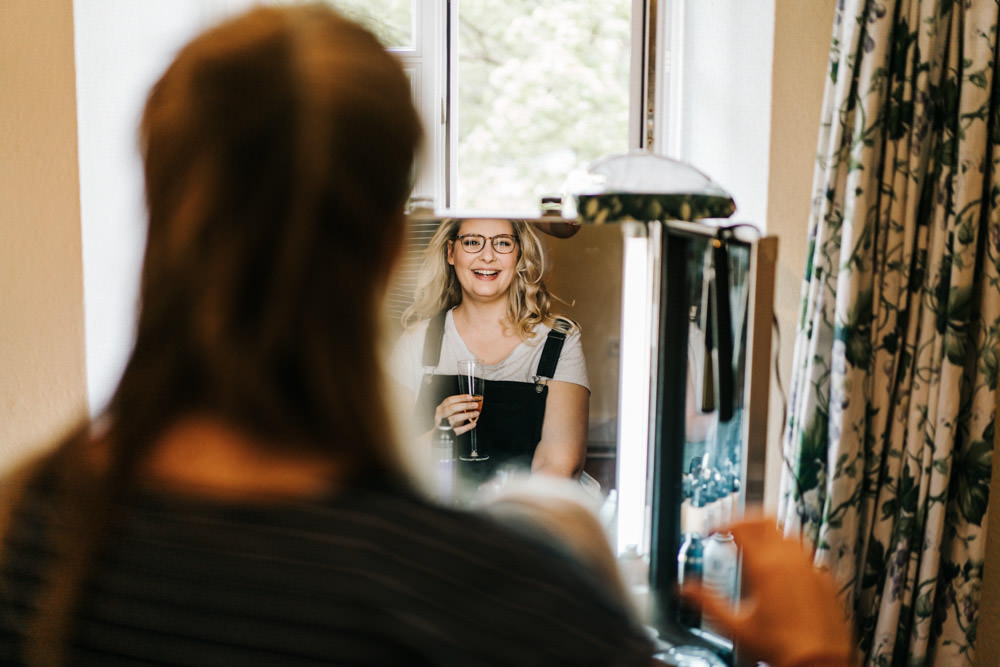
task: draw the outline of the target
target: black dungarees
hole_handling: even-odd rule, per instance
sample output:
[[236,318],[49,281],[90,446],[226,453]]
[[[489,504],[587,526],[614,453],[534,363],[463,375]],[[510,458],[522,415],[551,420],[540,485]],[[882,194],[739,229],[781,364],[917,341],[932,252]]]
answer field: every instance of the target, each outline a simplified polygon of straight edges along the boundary
[[[548,388],[547,382],[553,377],[570,324],[566,319],[556,318],[556,323],[548,335],[532,382],[484,380],[484,403],[476,429],[478,449],[481,454],[489,455],[489,459],[481,462],[458,461],[459,474],[468,481],[479,482],[486,480],[501,466],[515,466],[530,469],[533,455],[541,436]],[[417,400],[417,426],[420,432],[425,432],[434,426],[433,420],[435,409],[444,398],[459,393],[457,374],[439,375],[433,372],[439,363],[446,311],[442,312],[429,321],[424,341],[422,362],[424,374]],[[458,436],[456,450],[459,456],[466,456],[470,450],[470,432]]]

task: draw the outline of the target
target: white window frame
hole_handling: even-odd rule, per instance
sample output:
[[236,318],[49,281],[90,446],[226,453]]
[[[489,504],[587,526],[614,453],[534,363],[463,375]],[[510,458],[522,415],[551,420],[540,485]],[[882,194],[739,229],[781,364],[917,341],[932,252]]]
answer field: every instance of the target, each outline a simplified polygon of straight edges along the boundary
[[658,154],[680,159],[681,137],[681,108],[683,84],[684,20],[686,0],[633,0],[633,26],[631,120],[630,150],[645,150]]
[[444,202],[445,154],[445,139],[446,115],[444,77],[439,74],[444,71],[446,4],[443,0],[411,0],[414,42],[413,48],[392,48],[388,49],[399,58],[410,78],[415,104],[422,119],[426,134],[423,149],[418,162],[417,180],[414,186],[413,196],[430,197],[436,202]]

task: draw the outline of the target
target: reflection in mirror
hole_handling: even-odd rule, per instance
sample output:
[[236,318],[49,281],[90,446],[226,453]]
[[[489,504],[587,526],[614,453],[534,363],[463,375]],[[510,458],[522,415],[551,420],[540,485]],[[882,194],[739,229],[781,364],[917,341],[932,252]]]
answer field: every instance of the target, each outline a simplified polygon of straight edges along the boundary
[[[655,623],[660,630],[692,634],[724,655],[732,655],[732,641],[721,636],[711,620],[679,600],[669,601],[670,592],[679,585],[698,584],[735,603],[740,595],[739,554],[733,537],[724,527],[741,514],[746,502],[759,499],[760,475],[764,451],[771,344],[770,331],[776,242],[741,224],[714,224],[668,223],[665,248],[667,311],[687,315],[678,321],[666,320],[663,332],[664,370],[673,369],[683,385],[684,402],[663,400],[656,450],[658,461],[653,494],[659,498],[653,509],[651,522],[655,533],[650,555],[651,586],[655,594],[668,601]],[[680,383],[668,385],[672,397],[679,397]]]
[[732,520],[741,484],[746,349],[750,254],[749,246],[732,243],[716,247],[708,237],[691,239],[686,261],[687,283],[689,289],[688,326],[688,351],[684,459],[686,470],[683,481],[684,495],[681,520],[696,521],[695,514],[687,511],[689,507],[706,508],[705,525],[700,530],[709,530]]
[[[732,542],[709,531],[739,513],[746,501],[760,496],[766,427],[775,241],[737,224],[638,221],[558,229],[563,236],[541,233],[543,220],[448,219],[413,214],[406,253],[391,294],[388,315],[396,327],[395,376],[409,393],[406,411],[414,413],[410,450],[434,453],[434,464],[448,463],[452,470],[468,462],[454,462],[470,451],[469,432],[475,430],[489,463],[474,463],[487,475],[462,474],[471,489],[500,487],[509,461],[533,468],[544,430],[529,436],[525,450],[511,454],[489,435],[491,410],[513,424],[538,415],[529,398],[504,412],[501,378],[486,376],[481,415],[473,403],[442,414],[441,405],[457,392],[457,361],[471,356],[498,367],[522,344],[538,353],[513,383],[526,385],[530,396],[545,334],[528,343],[517,336],[500,337],[501,346],[455,317],[462,306],[483,305],[513,284],[520,256],[545,257],[544,281],[551,314],[572,321],[566,339],[584,373],[577,381],[554,379],[542,395],[540,420],[559,419],[559,432],[578,429],[578,459],[568,474],[582,468],[604,501],[605,525],[616,551],[644,613],[652,613],[654,598],[662,608],[653,622],[661,633],[698,631],[722,650],[733,650],[704,620],[676,607],[672,590],[691,576],[735,598],[738,568]],[[430,321],[439,311],[453,308],[451,319],[443,318],[442,331],[450,326],[460,348],[440,367],[443,334],[435,334],[432,358],[424,356]],[[428,284],[428,255],[454,280],[451,301],[440,283],[426,306],[414,298]],[[447,416],[443,430],[459,434],[454,446],[433,449],[435,417]],[[559,382],[579,387],[583,403],[555,400]],[[418,395],[437,383],[452,384],[421,407]],[[507,311],[468,308],[500,320]],[[440,489],[451,489],[452,480],[439,477]],[[469,496],[457,492],[460,504]]]
[[[476,488],[516,469],[542,471],[572,477],[581,475],[589,487],[606,493],[615,487],[618,386],[618,352],[622,244],[620,227],[553,228],[551,220],[447,219],[415,215],[411,217],[408,246],[390,292],[387,313],[397,336],[390,357],[390,374],[402,388],[410,414],[410,446],[416,451],[432,451],[431,443],[450,427],[455,437],[455,466],[462,489]],[[484,361],[485,386],[481,400],[458,392],[456,363],[467,357]],[[473,431],[485,461],[468,462]],[[433,448],[436,464],[442,448]]]

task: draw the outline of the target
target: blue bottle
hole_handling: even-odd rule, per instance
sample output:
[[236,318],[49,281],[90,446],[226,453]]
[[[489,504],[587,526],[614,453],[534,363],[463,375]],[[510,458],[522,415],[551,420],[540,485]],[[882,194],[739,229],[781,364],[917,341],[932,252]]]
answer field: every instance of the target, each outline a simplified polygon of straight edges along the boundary
[[[703,578],[704,558],[704,543],[703,516],[704,510],[701,490],[696,488],[691,506],[682,519],[683,532],[683,540],[677,555],[677,582],[679,587],[689,583],[701,583]],[[701,615],[699,610],[681,601],[678,607],[679,622],[688,627],[699,627],[701,622]]]

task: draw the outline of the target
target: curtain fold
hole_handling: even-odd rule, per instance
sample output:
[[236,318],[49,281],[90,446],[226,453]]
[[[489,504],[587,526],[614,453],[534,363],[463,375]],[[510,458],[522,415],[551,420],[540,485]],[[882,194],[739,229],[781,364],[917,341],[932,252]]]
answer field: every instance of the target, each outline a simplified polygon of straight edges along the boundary
[[815,563],[830,570],[839,583],[846,612],[853,618],[868,665],[971,665],[983,563],[1000,341],[1000,140],[997,69],[998,0],[841,0],[836,12],[815,172],[807,259],[787,419],[779,516],[786,534],[799,535],[815,550]]

